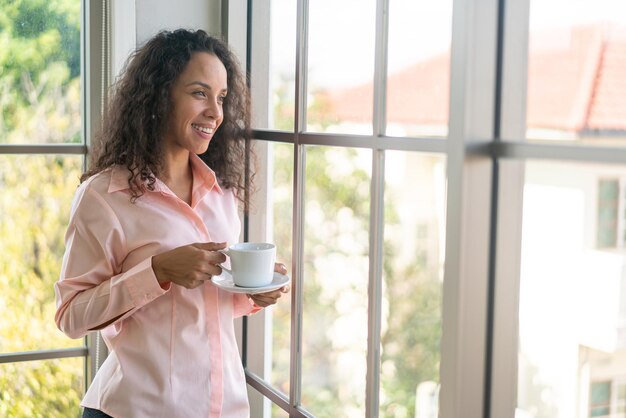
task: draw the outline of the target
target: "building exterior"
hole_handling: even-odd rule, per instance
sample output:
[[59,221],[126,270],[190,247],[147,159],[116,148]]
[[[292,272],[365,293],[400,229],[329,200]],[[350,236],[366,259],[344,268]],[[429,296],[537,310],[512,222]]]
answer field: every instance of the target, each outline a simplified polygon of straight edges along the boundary
[[[522,253],[517,417],[583,418],[590,417],[626,417],[626,170],[605,164],[587,165],[560,163],[557,170],[550,161],[528,163],[525,168],[524,211]],[[549,33],[531,33],[528,58],[527,133],[525,140],[568,141],[578,144],[613,144],[626,142],[626,27],[606,24],[554,29]],[[447,133],[450,66],[448,50],[388,76],[387,89],[387,135],[444,137]],[[373,95],[373,83],[325,93],[324,101],[337,126],[367,124],[372,118],[371,102],[365,99]],[[415,188],[432,196],[445,185],[437,170],[418,171],[407,159],[403,189]],[[430,401],[438,390],[435,382],[423,382],[417,386],[416,418],[436,416],[437,404]],[[419,216],[430,202],[406,197],[412,215],[405,222],[428,225],[430,220]],[[424,253],[439,254],[442,234],[432,228],[427,230],[429,246]],[[550,347],[545,343],[557,339]]]

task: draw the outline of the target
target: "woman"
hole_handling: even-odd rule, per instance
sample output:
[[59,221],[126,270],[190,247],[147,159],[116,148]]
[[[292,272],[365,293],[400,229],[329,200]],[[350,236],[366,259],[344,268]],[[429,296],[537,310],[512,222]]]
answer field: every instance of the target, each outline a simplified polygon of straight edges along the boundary
[[[221,274],[220,265],[226,257],[218,251],[239,238],[238,204],[245,203],[244,187],[245,140],[249,139],[249,104],[245,80],[234,56],[225,44],[201,31],[160,32],[134,54],[116,88],[98,137],[89,171],[83,175],[72,207],[60,280],[55,285],[57,300],[56,326],[72,338],[84,337],[89,331],[100,330],[110,352],[83,399],[84,416],[125,418],[186,417],[244,417],[249,415],[245,381],[234,333],[233,318],[275,303],[288,288],[255,295],[228,293],[209,283],[212,276]],[[275,270],[284,274],[287,268],[278,263]]]

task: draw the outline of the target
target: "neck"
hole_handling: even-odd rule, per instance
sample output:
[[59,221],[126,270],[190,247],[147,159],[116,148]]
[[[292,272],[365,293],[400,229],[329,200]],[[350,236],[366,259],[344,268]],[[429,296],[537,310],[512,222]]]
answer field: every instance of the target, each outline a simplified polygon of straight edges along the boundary
[[191,192],[193,180],[191,165],[188,152],[186,155],[182,155],[177,158],[167,157],[162,171],[161,179],[170,189],[174,193],[182,200],[191,205]]
[[166,154],[164,161],[164,165],[162,169],[162,174],[163,180],[167,183],[170,181],[178,181],[182,179],[188,179],[191,174],[191,168],[189,158],[190,156],[188,152],[182,152],[175,155],[170,154]]

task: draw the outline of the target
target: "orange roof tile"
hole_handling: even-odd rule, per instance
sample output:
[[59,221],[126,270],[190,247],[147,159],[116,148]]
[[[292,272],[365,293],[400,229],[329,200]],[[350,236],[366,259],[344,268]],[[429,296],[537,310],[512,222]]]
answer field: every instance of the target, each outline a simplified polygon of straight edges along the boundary
[[531,38],[531,42],[546,43],[553,46],[545,48],[530,48],[528,62],[529,69],[528,74],[527,122],[528,128],[542,128],[572,131],[579,131],[585,128],[590,98],[593,93],[594,81],[602,49],[602,31],[596,27],[586,27],[573,30],[560,30],[537,34],[535,40]]
[[[605,131],[626,130],[626,28],[611,28],[596,25],[535,35],[540,47],[530,47],[528,79],[527,124],[529,128],[557,129],[575,132],[595,130]],[[445,53],[416,64],[388,76],[387,116],[389,123],[416,125],[447,125],[449,96],[449,54]],[[333,119],[340,121],[371,122],[373,89],[371,83],[325,94]]]
[[587,129],[604,131],[611,130],[626,130],[626,28],[613,30],[609,33],[610,41],[605,43],[602,56],[602,63],[599,67],[587,122]]

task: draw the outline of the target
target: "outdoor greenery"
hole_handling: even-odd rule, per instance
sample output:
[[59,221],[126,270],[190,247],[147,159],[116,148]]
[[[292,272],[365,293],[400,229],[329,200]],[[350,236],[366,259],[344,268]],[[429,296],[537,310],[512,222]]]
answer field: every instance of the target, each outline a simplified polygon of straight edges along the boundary
[[[0,352],[5,353],[79,346],[84,342],[70,340],[58,331],[54,323],[55,301],[53,286],[58,277],[64,247],[63,238],[67,223],[71,201],[82,168],[82,157],[55,155],[0,155],[0,289],[0,310],[13,313],[0,318]],[[80,141],[80,0],[0,0],[0,143],[17,144],[67,143]],[[79,402],[84,390],[83,358],[5,364],[0,367],[0,417],[65,417],[80,416]]]
[[[318,417],[363,417],[365,395],[365,370],[367,327],[367,287],[368,273],[370,156],[354,149],[326,147],[307,147],[306,160],[303,349],[303,379],[302,390],[303,406]],[[393,231],[404,228],[393,202],[398,202],[403,191],[387,189],[385,202],[384,300],[381,370],[381,417],[415,417],[416,386],[424,381],[439,382],[442,283],[439,276],[439,265],[429,265],[421,252],[407,263],[396,257],[402,244],[394,238]],[[274,215],[274,238],[278,248],[291,248],[291,219],[293,207],[293,146],[288,144],[273,145],[274,169],[273,181]],[[274,308],[273,359],[272,383],[287,394],[289,389],[290,318],[287,305],[279,304]],[[293,131],[293,102],[283,93],[289,89],[279,87],[274,124],[277,129]],[[308,113],[309,125],[323,131],[330,126],[325,120],[324,103],[313,102]],[[414,231],[417,241],[426,241],[427,225],[419,225],[420,231]],[[273,408],[273,417],[285,416],[279,408]],[[352,370],[363,371],[361,375],[350,374]]]

